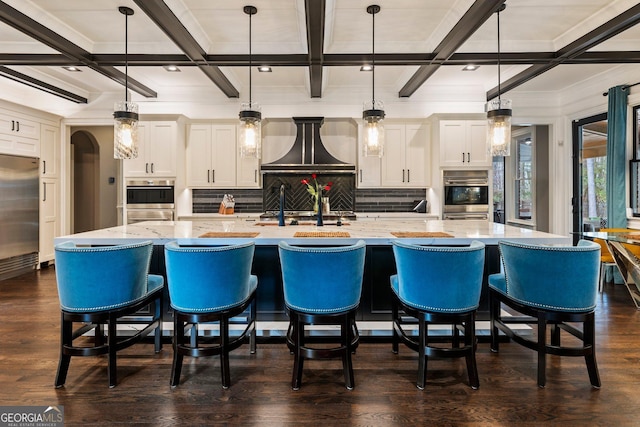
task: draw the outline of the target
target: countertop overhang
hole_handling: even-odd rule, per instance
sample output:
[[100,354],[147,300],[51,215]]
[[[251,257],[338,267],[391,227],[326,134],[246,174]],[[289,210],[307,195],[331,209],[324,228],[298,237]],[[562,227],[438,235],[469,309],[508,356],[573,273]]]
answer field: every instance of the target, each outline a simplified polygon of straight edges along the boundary
[[[156,245],[162,245],[175,240],[184,245],[231,244],[254,240],[256,245],[276,245],[281,241],[301,245],[347,245],[361,239],[368,245],[376,245],[389,246],[393,240],[399,240],[391,232],[445,232],[454,237],[428,237],[402,238],[406,242],[428,245],[465,245],[476,239],[488,245],[497,245],[499,241],[506,240],[539,244],[558,244],[569,245],[572,241],[570,236],[559,235],[485,221],[452,221],[413,219],[396,219],[369,221],[355,221],[343,226],[329,225],[319,227],[312,225],[259,226],[254,218],[232,218],[228,221],[213,220],[183,221],[150,221],[57,237],[55,243],[70,241],[83,245],[110,245],[130,243],[151,240]],[[350,237],[294,237],[295,233],[300,231],[335,231],[348,232]],[[243,233],[259,233],[257,237],[224,237],[224,232]],[[198,237],[208,232],[216,232],[223,237],[205,238]]]

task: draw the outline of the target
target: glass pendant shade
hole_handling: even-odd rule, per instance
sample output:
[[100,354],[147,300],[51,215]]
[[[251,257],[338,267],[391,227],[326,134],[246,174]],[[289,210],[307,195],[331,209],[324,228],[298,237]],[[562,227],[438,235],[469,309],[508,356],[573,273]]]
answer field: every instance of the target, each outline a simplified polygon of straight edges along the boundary
[[511,129],[512,115],[511,100],[499,99],[495,99],[486,104],[487,118],[487,139],[489,146],[489,154],[492,156],[510,156]]
[[383,123],[385,115],[383,108],[382,102],[378,101],[373,103],[373,108],[366,110],[367,106],[372,106],[372,103],[365,103],[365,109],[363,112],[363,152],[364,156],[375,157],[382,157],[384,153],[384,125]]
[[138,105],[131,102],[122,101],[115,104],[114,120],[114,159],[132,159],[137,158],[138,154]]
[[254,103],[243,103],[239,115],[240,123],[240,155],[244,158],[261,158],[261,116],[260,107]]

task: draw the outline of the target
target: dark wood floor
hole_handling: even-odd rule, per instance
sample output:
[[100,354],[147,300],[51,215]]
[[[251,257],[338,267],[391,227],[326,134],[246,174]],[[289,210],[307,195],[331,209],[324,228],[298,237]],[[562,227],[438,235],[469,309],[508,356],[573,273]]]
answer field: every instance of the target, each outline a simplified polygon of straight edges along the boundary
[[53,385],[58,360],[59,314],[54,271],[54,267],[0,282],[0,405],[64,405],[66,425],[244,425],[278,426],[285,425],[439,425],[608,425],[639,425],[640,391],[640,315],[623,286],[607,285],[599,304],[597,316],[597,355],[603,388],[591,389],[583,359],[548,357],[547,387],[543,389],[536,387],[536,360],[533,352],[512,343],[502,344],[500,354],[492,354],[487,343],[480,343],[477,357],[481,387],[475,391],[468,387],[463,360],[438,360],[430,362],[426,389],[420,391],[415,386],[417,363],[415,354],[402,346],[398,355],[392,354],[389,343],[362,343],[354,357],[356,388],[352,391],[345,390],[339,361],[307,361],[301,390],[290,390],[291,357],[284,343],[261,344],[256,355],[250,355],[246,345],[231,354],[232,387],[226,391],[221,388],[218,358],[185,359],[182,384],[173,391],[169,386],[172,351],[168,344],[160,355],[154,355],[152,343],[143,343],[119,353],[119,385],[112,390],[107,387],[106,358],[72,358],[66,386],[56,390]]

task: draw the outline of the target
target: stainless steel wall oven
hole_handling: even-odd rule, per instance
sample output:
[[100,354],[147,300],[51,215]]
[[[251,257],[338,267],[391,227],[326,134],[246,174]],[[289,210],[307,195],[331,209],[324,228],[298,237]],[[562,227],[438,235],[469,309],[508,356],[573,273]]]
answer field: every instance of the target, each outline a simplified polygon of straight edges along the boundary
[[489,216],[489,182],[488,171],[484,170],[471,170],[453,171],[445,170],[443,174],[443,219],[475,219],[488,220]]
[[173,221],[175,217],[174,180],[159,179],[157,180],[135,180],[127,181],[126,190],[126,198],[127,224],[130,224],[145,221]]

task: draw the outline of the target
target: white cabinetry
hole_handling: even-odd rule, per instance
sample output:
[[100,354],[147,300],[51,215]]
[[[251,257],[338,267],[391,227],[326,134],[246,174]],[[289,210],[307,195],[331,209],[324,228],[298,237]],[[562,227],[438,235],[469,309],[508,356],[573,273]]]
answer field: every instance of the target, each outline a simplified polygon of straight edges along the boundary
[[54,238],[58,236],[60,232],[60,226],[59,215],[60,211],[59,174],[60,144],[59,129],[53,126],[43,124],[41,127],[41,135],[39,139],[40,143],[41,153],[39,165],[40,175],[40,220],[39,243],[39,263],[47,262],[54,259]]
[[40,157],[40,123],[33,119],[15,112],[0,108],[0,152],[8,154],[18,155],[30,157]]
[[385,124],[385,147],[382,159],[381,178],[381,186],[386,187],[430,187],[430,125],[426,123],[417,123],[413,124]]
[[237,146],[237,124],[191,124],[189,128],[187,140],[187,186],[194,188],[218,188],[259,187],[259,178],[258,174],[259,164],[257,159],[240,158]]
[[486,122],[481,120],[442,120],[440,123],[440,167],[491,167],[492,159],[488,152],[486,140]]
[[176,177],[176,146],[178,139],[178,126],[176,122],[170,121],[160,121],[156,122],[140,122],[138,128],[138,138],[139,142],[138,155],[136,159],[123,160],[124,170],[124,176],[128,178],[135,177]]

